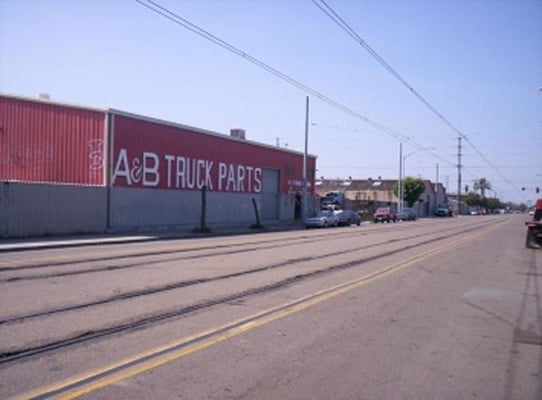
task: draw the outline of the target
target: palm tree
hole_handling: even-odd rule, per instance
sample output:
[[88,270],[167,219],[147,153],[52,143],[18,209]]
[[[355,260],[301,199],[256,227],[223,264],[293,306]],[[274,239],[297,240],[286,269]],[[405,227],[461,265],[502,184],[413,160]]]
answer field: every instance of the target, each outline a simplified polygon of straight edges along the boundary
[[480,178],[480,179],[474,182],[474,190],[477,191],[479,190],[482,198],[486,198],[485,197],[486,190],[491,190],[492,188],[490,182],[485,178]]

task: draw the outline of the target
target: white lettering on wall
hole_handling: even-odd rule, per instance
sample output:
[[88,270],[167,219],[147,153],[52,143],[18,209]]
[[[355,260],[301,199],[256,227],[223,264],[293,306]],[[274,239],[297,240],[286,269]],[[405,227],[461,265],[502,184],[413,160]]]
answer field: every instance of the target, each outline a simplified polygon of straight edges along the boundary
[[171,166],[173,161],[175,160],[175,156],[166,154],[164,157],[166,159],[167,165],[167,169],[166,173],[167,175],[167,187],[170,188],[171,186],[171,178],[172,170]]
[[205,184],[204,176],[205,174],[205,160],[198,159],[197,161],[196,176],[196,184],[198,189],[202,189]]
[[[218,168],[214,168],[216,162],[203,159],[186,157],[169,154],[164,154],[161,161],[160,154],[153,152],[144,152],[138,157],[130,158],[127,149],[120,149],[115,164],[113,175],[113,184],[123,178],[126,185],[131,186],[140,185],[144,187],[160,187],[180,189],[201,189],[205,186],[209,190],[214,190],[216,185],[218,191],[260,193],[262,190],[262,169],[256,167],[222,162],[218,162]],[[162,174],[167,174],[163,180]]]
[[205,183],[206,181],[205,185],[206,185],[208,190],[213,190],[212,178],[211,171],[212,173],[213,162],[211,161],[206,160],[205,165],[205,176],[206,174]]
[[245,167],[241,165],[240,164],[237,168],[237,175],[238,183],[237,188],[239,192],[243,192],[245,191],[244,187],[245,171]]
[[222,190],[223,186],[223,182],[227,175],[227,167],[225,163],[219,163],[219,167],[218,186],[218,190]]
[[247,191],[251,192],[252,190],[252,179],[254,167],[248,166],[246,168],[248,181],[247,184]]
[[185,188],[186,184],[185,175],[185,171],[186,161],[184,157],[177,157],[177,172],[176,187],[179,188]]
[[[158,186],[160,179],[159,170],[158,172],[159,166],[159,159],[157,154],[150,152],[143,152],[143,186]],[[147,178],[150,176],[150,179]]]
[[120,149],[113,175],[113,184],[117,177],[124,177],[128,185],[132,185],[129,169],[127,151],[124,149]]
[[255,180],[254,192],[259,193],[262,191],[262,183],[261,179],[262,175],[262,169],[260,168],[255,168],[254,173],[254,182]]
[[[228,169],[228,173],[227,182],[225,190],[228,191],[232,190],[233,191],[237,191],[237,185],[235,173],[235,169],[233,164],[229,164]],[[231,189],[230,187],[231,184]]]

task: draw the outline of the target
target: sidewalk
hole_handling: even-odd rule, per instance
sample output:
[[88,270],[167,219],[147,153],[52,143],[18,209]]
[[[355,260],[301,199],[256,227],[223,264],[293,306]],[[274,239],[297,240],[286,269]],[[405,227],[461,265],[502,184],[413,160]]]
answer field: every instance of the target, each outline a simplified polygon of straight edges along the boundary
[[285,231],[300,229],[304,227],[301,222],[297,221],[271,221],[264,224],[264,229],[253,229],[243,226],[211,227],[211,233],[201,233],[193,232],[187,228],[171,228],[154,231],[120,232],[116,232],[107,234],[91,234],[69,235],[50,236],[26,238],[12,238],[0,239],[0,253],[61,248],[99,245],[132,243],[162,240],[169,240],[195,238],[201,238],[274,232]]

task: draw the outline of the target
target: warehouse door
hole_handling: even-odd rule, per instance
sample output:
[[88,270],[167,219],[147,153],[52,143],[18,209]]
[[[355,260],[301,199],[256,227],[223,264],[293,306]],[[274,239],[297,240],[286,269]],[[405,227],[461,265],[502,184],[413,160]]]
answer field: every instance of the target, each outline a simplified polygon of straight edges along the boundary
[[263,220],[275,220],[279,218],[279,211],[280,171],[273,169],[263,169],[263,187],[262,189],[261,214]]

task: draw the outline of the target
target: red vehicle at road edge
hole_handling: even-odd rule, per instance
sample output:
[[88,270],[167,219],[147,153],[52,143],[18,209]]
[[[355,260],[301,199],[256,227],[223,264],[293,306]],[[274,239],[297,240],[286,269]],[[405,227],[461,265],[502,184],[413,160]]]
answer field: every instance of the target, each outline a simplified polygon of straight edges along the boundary
[[542,242],[542,199],[538,199],[536,203],[535,210],[533,217],[533,220],[525,223],[527,227],[526,248],[533,248],[537,249],[541,248]]

